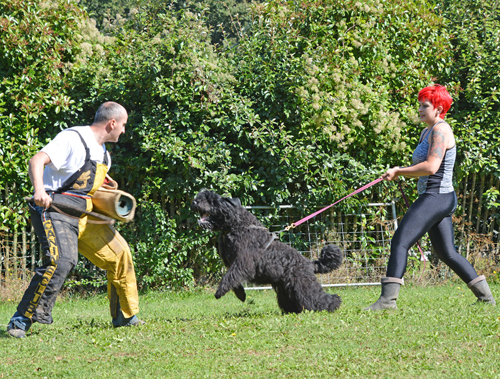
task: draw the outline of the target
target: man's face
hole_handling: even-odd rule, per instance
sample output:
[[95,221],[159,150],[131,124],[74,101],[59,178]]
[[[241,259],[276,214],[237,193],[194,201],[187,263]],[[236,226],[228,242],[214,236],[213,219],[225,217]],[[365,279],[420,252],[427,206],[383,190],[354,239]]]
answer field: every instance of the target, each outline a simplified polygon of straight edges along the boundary
[[118,140],[122,133],[125,133],[125,126],[128,120],[128,115],[126,115],[118,120],[114,119],[111,122],[112,129],[110,133],[110,142],[118,142]]

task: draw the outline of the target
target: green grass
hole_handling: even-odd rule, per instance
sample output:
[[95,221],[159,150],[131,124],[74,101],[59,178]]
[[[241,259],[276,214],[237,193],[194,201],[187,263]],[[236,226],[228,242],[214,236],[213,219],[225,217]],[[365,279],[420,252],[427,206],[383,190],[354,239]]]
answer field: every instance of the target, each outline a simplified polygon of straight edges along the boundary
[[[304,313],[297,315],[280,315],[273,291],[248,291],[247,303],[240,303],[232,293],[216,301],[212,291],[148,293],[141,296],[141,318],[148,322],[142,327],[113,329],[110,325],[107,300],[103,294],[85,299],[67,297],[57,302],[53,312],[55,323],[51,325],[35,324],[26,339],[6,338],[5,327],[15,308],[14,302],[0,304],[1,321],[0,378],[257,378],[475,378],[500,378],[500,308],[487,305],[469,306],[476,300],[464,284],[450,283],[425,287],[406,285],[401,291],[398,311],[366,312],[361,310],[378,298],[380,287],[341,288],[330,290],[342,295],[343,306],[335,313]],[[500,284],[490,286],[500,301]]]

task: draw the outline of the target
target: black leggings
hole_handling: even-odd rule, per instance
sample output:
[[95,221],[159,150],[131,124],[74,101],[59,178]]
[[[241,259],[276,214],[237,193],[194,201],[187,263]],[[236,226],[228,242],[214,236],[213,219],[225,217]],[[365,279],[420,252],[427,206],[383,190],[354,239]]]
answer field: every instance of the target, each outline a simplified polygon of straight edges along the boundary
[[454,244],[454,235],[452,221],[452,215],[456,209],[457,201],[455,192],[445,194],[429,193],[422,194],[410,207],[404,216],[391,241],[391,252],[387,270],[387,277],[402,278],[406,270],[408,251],[424,234],[428,232],[433,248],[439,259],[446,263],[466,284],[479,276],[468,261],[456,251]]

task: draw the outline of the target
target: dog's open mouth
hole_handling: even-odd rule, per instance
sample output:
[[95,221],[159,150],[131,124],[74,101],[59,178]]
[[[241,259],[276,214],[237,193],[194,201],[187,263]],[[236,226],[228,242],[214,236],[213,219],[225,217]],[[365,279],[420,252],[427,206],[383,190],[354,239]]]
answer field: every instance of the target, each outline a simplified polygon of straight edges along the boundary
[[210,217],[210,213],[207,212],[205,213],[201,211],[199,212],[200,216],[200,217],[198,221],[198,224],[204,229],[212,230],[213,228],[212,221],[211,223]]

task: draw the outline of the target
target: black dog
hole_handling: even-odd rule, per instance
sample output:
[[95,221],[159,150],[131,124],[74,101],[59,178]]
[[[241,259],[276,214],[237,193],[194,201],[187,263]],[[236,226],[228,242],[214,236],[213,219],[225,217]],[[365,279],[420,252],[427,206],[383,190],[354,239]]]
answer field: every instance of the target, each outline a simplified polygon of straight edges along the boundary
[[309,261],[293,248],[277,240],[256,218],[242,206],[238,198],[224,198],[211,191],[201,190],[191,204],[191,209],[200,214],[199,225],[206,229],[221,232],[219,236],[219,254],[228,270],[222,279],[215,294],[217,299],[232,290],[241,301],[245,301],[246,295],[241,282],[251,282],[257,284],[271,284],[276,293],[279,306],[286,313],[299,313],[304,310],[320,311],[325,310],[332,312],[339,308],[342,299],[338,296],[326,293],[317,280],[315,273],[326,273],[338,268],[342,262],[342,252],[336,245],[327,245],[322,249],[320,259],[316,261]]

